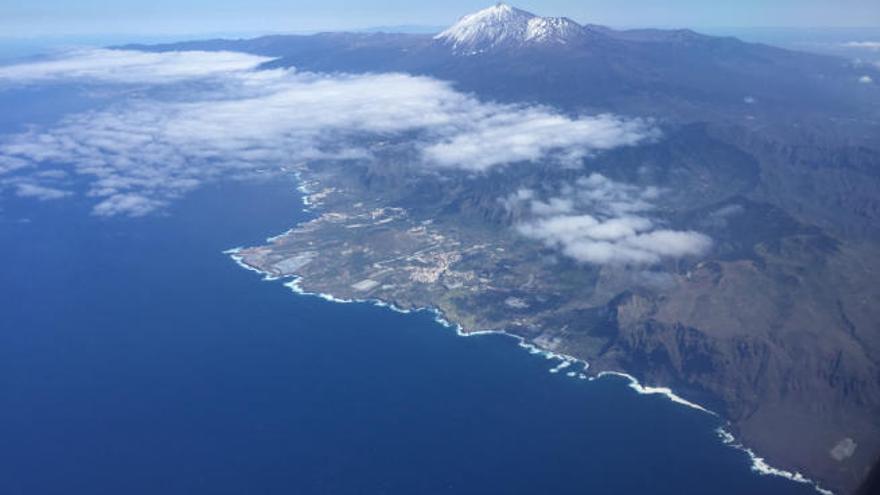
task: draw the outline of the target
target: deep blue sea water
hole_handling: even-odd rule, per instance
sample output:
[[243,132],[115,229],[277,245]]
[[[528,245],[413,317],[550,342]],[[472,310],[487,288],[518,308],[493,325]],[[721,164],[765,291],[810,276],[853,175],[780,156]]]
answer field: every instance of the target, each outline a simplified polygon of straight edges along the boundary
[[[223,251],[232,247],[259,244],[305,218],[292,177],[259,182],[210,185],[174,204],[164,214],[138,218],[96,218],[89,213],[95,201],[81,196],[46,203],[0,195],[0,495],[445,494],[813,494],[811,487],[751,472],[748,456],[721,444],[714,431],[719,420],[656,396],[639,396],[617,377],[587,382],[548,372],[556,363],[528,353],[506,336],[459,337],[425,313],[404,315],[366,304],[337,304],[293,293],[279,282],[268,282],[236,265]],[[26,124],[49,124],[64,113],[92,105],[75,88],[49,87],[0,92],[0,134],[22,131]]]
[[231,247],[257,243],[304,217],[291,178],[263,183],[208,187],[174,205],[166,215],[141,219],[100,219],[90,216],[87,199],[42,203],[4,198],[0,234],[2,325],[0,332],[0,493],[9,495],[100,494],[628,494],[633,493],[812,494],[810,487],[750,472],[747,455],[722,445],[713,431],[718,420],[655,396],[639,396],[616,377],[589,382],[547,372],[555,363],[521,350],[513,340],[500,336],[460,338],[425,314],[402,314],[365,304],[338,304],[294,294],[279,282],[265,282],[221,253]]

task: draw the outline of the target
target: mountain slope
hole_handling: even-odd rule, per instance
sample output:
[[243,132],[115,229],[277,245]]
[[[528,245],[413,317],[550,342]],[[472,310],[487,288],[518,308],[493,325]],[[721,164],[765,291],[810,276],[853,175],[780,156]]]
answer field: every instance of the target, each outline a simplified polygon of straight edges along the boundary
[[540,17],[525,11],[517,9],[503,3],[500,3],[486,9],[464,16],[454,25],[437,35],[435,39],[448,46],[455,52],[461,54],[474,54],[501,48],[515,48],[527,45],[562,45],[576,43],[583,40],[586,34],[583,28],[572,20],[565,18],[550,18]]
[[[229,41],[219,40],[140,48],[152,50],[235,50],[278,57],[265,67],[295,67],[300,70],[363,72],[400,71],[448,80],[483,99],[551,105],[569,114],[608,112],[655,118],[665,135],[658,142],[585,159],[581,170],[563,170],[541,163],[484,176],[446,177],[441,187],[429,177],[401,177],[401,170],[377,164],[345,169],[344,185],[442,224],[468,227],[522,257],[504,261],[502,272],[524,286],[537,277],[551,304],[525,315],[534,326],[510,329],[503,302],[486,295],[447,300],[442,287],[434,288],[441,300],[419,299],[486,328],[505,328],[528,339],[557,342],[559,349],[592,362],[596,370],[624,369],[650,385],[669,386],[722,412],[739,436],[774,465],[804,473],[837,490],[852,491],[880,452],[880,288],[875,280],[880,264],[880,87],[859,82],[863,75],[880,81],[879,69],[832,57],[795,52],[682,30],[617,30],[555,18],[544,18],[501,4],[467,16],[439,35],[325,33],[313,36],[281,36]],[[669,191],[669,201],[659,208],[668,224],[708,232],[715,241],[715,251],[700,261],[670,263],[656,269],[671,286],[645,285],[620,273],[574,264],[541,268],[535,259],[554,254],[525,249],[506,234],[517,220],[497,199],[521,186],[536,189],[577,179],[577,174],[594,171],[620,182]],[[839,459],[829,453],[845,438],[858,444],[851,456]],[[517,271],[520,266],[536,271],[536,277]]]
[[[235,50],[278,58],[266,67],[296,67],[302,70],[359,72],[398,71],[455,81],[459,88],[492,100],[541,102],[569,111],[607,111],[689,121],[711,118],[729,118],[741,123],[748,115],[824,119],[830,114],[843,120],[862,115],[873,119],[880,111],[876,96],[877,85],[858,84],[863,75],[880,81],[879,68],[859,65],[839,58],[797,52],[726,38],[706,36],[684,30],[669,31],[653,30],[617,31],[520,13],[511,9],[512,13],[464,20],[437,36],[375,33],[325,33],[309,36],[273,36],[247,40],[214,40],[153,46],[133,45],[129,47],[150,50]],[[491,29],[475,29],[488,23]]]

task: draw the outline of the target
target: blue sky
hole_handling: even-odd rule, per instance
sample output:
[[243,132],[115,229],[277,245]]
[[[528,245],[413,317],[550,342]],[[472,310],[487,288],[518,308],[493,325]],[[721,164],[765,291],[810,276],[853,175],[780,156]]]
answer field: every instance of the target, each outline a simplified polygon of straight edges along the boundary
[[[445,0],[441,2],[417,2],[402,0],[324,0],[317,2],[286,0],[34,0],[27,1],[0,0],[0,31],[7,37],[37,36],[71,34],[176,34],[287,32],[358,28],[394,25],[447,25],[461,15],[491,4],[491,0]],[[593,22],[616,26],[709,27],[728,26],[880,26],[880,0],[740,0],[734,1],[690,0],[524,0],[508,3],[544,15],[564,15],[581,22]]]

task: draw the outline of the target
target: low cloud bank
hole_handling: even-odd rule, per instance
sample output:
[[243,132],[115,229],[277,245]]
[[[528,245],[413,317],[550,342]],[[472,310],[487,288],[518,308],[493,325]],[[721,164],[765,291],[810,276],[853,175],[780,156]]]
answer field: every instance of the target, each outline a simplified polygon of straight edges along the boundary
[[68,167],[76,174],[91,179],[87,194],[96,198],[95,214],[148,214],[207,181],[246,176],[256,170],[316,159],[373,159],[371,148],[382,139],[403,138],[419,157],[415,166],[478,172],[513,162],[551,161],[570,167],[592,153],[656,138],[658,133],[648,122],[609,115],[569,117],[547,107],[488,103],[454,90],[448,83],[429,78],[397,74],[356,75],[300,73],[293,70],[254,70],[265,58],[226,52],[176,52],[160,54],[113,50],[76,52],[65,58],[0,68],[0,85],[74,81],[98,85],[115,84],[165,85],[180,83],[180,90],[146,92],[104,108],[66,116],[56,125],[0,138],[0,174],[26,174],[46,164]]
[[865,49],[869,50],[880,51],[880,41],[851,41],[842,43],[840,45],[849,48],[854,48]]
[[502,201],[508,209],[517,209],[529,219],[517,224],[516,229],[526,237],[542,241],[546,246],[560,250],[563,254],[581,262],[604,265],[652,265],[669,258],[704,255],[711,248],[712,242],[708,236],[694,231],[682,231],[665,228],[655,219],[650,218],[654,200],[663,192],[655,188],[643,188],[618,182],[594,173],[560,189],[559,195],[545,199],[538,198],[536,191],[521,189]]
[[154,53],[124,50],[91,49],[72,52],[63,56],[30,63],[0,66],[0,83],[17,85],[37,82],[66,81],[78,80],[136,84],[167,84],[184,80],[227,75],[234,72],[251,70],[272,59],[264,57],[232,52],[203,52],[199,51]]
[[50,187],[27,183],[16,184],[16,196],[23,197],[32,198],[45,201],[46,200],[50,200],[59,199],[70,195],[70,191],[61,190],[56,188]]

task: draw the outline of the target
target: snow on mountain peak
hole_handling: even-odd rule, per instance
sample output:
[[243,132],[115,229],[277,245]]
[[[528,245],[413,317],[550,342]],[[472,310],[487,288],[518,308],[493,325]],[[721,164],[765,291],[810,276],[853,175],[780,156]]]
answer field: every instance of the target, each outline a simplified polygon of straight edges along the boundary
[[449,45],[457,52],[472,53],[481,52],[503,46],[519,46],[529,44],[544,44],[548,43],[565,44],[583,33],[583,27],[566,18],[540,17],[528,12],[515,8],[503,3],[499,3],[493,6],[462,17],[458,22],[434,38]]
[[552,42],[564,44],[578,36],[583,34],[583,27],[568,18],[560,17],[534,17],[528,21],[526,36],[527,41],[531,40],[541,42]]

